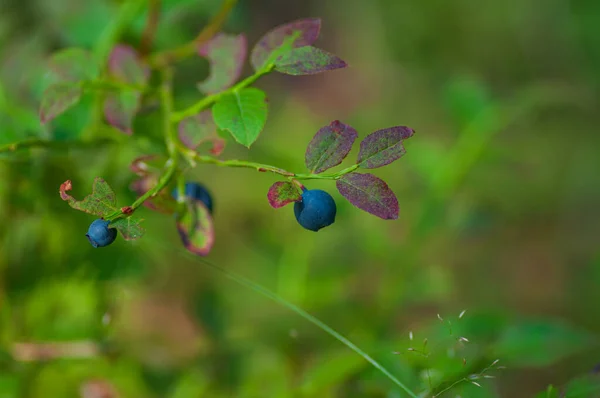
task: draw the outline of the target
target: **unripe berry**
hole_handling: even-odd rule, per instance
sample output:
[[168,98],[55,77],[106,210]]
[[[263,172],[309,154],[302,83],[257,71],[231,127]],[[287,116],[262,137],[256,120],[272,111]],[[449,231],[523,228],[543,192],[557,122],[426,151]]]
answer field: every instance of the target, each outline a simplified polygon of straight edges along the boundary
[[[211,196],[209,192],[206,187],[201,184],[194,182],[187,182],[185,185],[185,196],[194,198],[201,201],[207,208],[212,215],[213,209],[213,201]],[[177,201],[178,197],[178,191],[176,187],[172,193],[172,195]]]
[[302,200],[294,203],[294,212],[298,223],[306,229],[313,231],[317,231],[334,223],[336,214],[336,204],[332,197],[326,191],[316,189],[314,190],[305,190],[302,195]]
[[116,238],[117,234],[117,230],[114,228],[109,228],[110,221],[108,221],[101,219],[95,219],[91,224],[86,235],[86,236],[93,247],[104,247],[110,245]]

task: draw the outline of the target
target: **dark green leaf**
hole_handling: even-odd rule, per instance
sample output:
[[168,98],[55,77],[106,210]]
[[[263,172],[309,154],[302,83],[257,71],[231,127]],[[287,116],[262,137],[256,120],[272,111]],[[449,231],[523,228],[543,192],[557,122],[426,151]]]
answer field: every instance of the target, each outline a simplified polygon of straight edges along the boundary
[[265,124],[267,117],[267,103],[265,93],[259,89],[253,88],[247,88],[224,96],[213,106],[213,114],[214,120],[219,128],[230,132],[237,142],[249,148],[257,139]]

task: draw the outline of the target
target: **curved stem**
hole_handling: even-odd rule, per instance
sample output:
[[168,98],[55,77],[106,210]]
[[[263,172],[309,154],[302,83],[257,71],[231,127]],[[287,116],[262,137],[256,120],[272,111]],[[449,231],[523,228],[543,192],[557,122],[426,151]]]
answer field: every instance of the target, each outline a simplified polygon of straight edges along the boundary
[[161,68],[171,63],[182,60],[194,54],[199,46],[209,41],[220,29],[226,20],[237,1],[238,0],[224,0],[223,4],[220,10],[198,35],[194,40],[179,47],[174,49],[161,52],[149,56],[147,60],[150,65],[156,68]]

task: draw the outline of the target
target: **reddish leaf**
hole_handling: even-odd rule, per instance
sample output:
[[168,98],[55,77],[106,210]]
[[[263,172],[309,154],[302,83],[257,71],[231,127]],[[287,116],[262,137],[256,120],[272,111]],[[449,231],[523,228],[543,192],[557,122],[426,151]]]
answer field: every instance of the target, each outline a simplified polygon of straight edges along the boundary
[[202,256],[208,255],[214,243],[214,230],[213,221],[209,211],[202,201],[191,198],[187,198],[186,205],[186,210],[183,214],[179,214],[177,218],[177,228],[182,241],[187,250],[195,254]]
[[[117,45],[112,51],[109,58],[108,67],[109,75],[114,79],[121,82],[142,87],[147,83],[150,75],[150,71],[147,65],[142,62],[133,48],[125,45]],[[104,112],[108,123],[127,134],[132,134],[132,128],[133,120],[140,107],[141,101],[141,93],[133,91],[121,91],[116,93],[112,93],[107,96],[104,106]]]
[[273,208],[279,208],[284,206],[290,203],[299,201],[303,198],[297,186],[290,182],[281,182],[281,181],[273,184],[270,188],[267,195],[268,200],[270,204]]
[[50,70],[59,81],[64,81],[77,82],[85,80],[93,80],[97,78],[99,73],[99,68],[97,63],[90,52],[86,50],[78,48],[67,48],[56,52],[51,55],[48,61],[48,66]]
[[294,21],[277,27],[265,34],[258,42],[253,49],[251,55],[251,63],[255,70],[259,70],[266,66],[272,58],[273,53],[281,46],[285,43],[287,39],[293,36],[298,32],[296,37],[290,44],[292,48],[302,47],[310,45],[318,38],[320,30],[321,20],[317,18],[308,18]]
[[129,135],[133,133],[132,128],[134,118],[140,106],[141,94],[131,91],[120,91],[122,92],[108,94],[104,104],[104,112],[108,123],[121,131]]
[[145,85],[148,80],[150,75],[150,68],[142,62],[133,48],[126,45],[116,45],[113,49],[110,55],[108,63],[108,70],[111,76],[115,79],[122,82],[141,86]]
[[306,75],[315,74],[331,70],[343,68],[347,66],[346,62],[342,60],[338,57],[321,49],[309,46],[296,48],[280,56],[275,62],[275,70],[281,73],[292,75]]
[[119,219],[111,222],[110,225],[118,230],[121,234],[125,240],[135,240],[143,236],[145,232],[145,229],[141,227],[141,222],[144,220],[130,216],[128,217]]
[[130,166],[130,170],[136,174],[143,177],[153,173],[156,174],[160,173],[164,164],[166,160],[166,157],[161,155],[155,154],[149,155],[143,155],[133,160]]
[[374,132],[366,137],[360,144],[360,150],[357,162],[361,168],[371,169],[384,166],[398,159],[406,153],[405,149],[403,145],[403,140],[409,138],[414,134],[414,130],[408,127],[402,126],[397,126],[389,128],[383,129]]
[[209,77],[203,82],[198,84],[199,90],[205,93],[215,93],[223,90],[229,87],[239,79],[247,53],[247,42],[246,38],[243,34],[235,35],[219,34],[199,49],[199,55],[208,58],[211,64]]
[[50,121],[78,103],[81,97],[82,92],[80,86],[76,84],[66,83],[57,83],[51,85],[44,91],[41,102],[39,113],[40,121],[44,124]]
[[225,140],[218,135],[217,128],[210,110],[206,110],[194,116],[185,119],[180,122],[178,126],[179,139],[189,148],[195,150],[202,144],[207,143],[211,144],[210,152],[217,157],[222,152],[225,146]]
[[352,146],[358,135],[355,129],[337,120],[322,128],[318,131],[309,144],[305,156],[305,162],[307,167],[313,173],[320,173],[341,163],[351,150]]
[[374,215],[383,219],[398,219],[399,208],[397,199],[395,195],[384,181],[371,174],[350,173],[345,175],[340,179],[336,181],[336,185],[339,192],[349,201],[355,206]]
[[67,201],[72,208],[101,217],[106,216],[118,210],[115,193],[105,180],[99,177],[96,177],[93,184],[92,193],[80,201],[77,200],[68,193],[72,188],[72,182],[69,180],[61,184],[59,192],[62,200]]

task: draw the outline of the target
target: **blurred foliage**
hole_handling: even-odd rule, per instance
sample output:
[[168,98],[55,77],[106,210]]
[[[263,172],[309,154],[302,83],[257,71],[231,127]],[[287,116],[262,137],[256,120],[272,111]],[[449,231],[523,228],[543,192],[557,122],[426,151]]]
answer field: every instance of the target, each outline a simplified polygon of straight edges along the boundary
[[[417,130],[402,161],[378,173],[398,195],[401,208],[399,221],[383,221],[353,208],[325,181],[310,185],[331,192],[339,205],[336,225],[316,234],[298,227],[290,208],[271,210],[265,197],[273,178],[250,170],[220,169],[205,164],[187,174],[208,186],[215,196],[216,244],[209,260],[250,277],[312,313],[365,349],[412,389],[439,391],[458,381],[443,397],[600,397],[594,366],[599,362],[600,254],[599,116],[600,60],[600,2],[591,0],[508,0],[503,2],[388,0],[339,0],[303,2],[240,1],[224,28],[231,33],[247,32],[251,43],[269,28],[300,17],[321,16],[324,22],[323,42],[352,65],[349,69],[315,77],[270,76],[258,84],[269,93],[271,110],[264,133],[251,150],[231,144],[223,157],[251,159],[294,170],[302,169],[305,147],[318,128],[337,118],[355,127],[361,137],[381,127],[404,124]],[[91,98],[43,128],[36,117],[41,93],[49,80],[43,61],[56,49],[72,46],[92,48],[122,0],[0,0],[0,146],[33,137],[67,141],[80,138],[107,138],[110,143],[94,148],[35,149],[0,154],[0,369],[0,397],[97,397],[117,391],[120,397],[404,397],[387,380],[356,355],[296,315],[214,274],[181,248],[172,219],[142,209],[147,235],[135,243],[119,240],[109,248],[92,249],[84,236],[91,217],[71,210],[58,196],[58,185],[70,178],[75,186],[87,186],[100,175],[115,188],[120,203],[132,203],[130,162],[138,155],[163,152],[156,112],[136,119],[137,136],[127,137],[108,127],[85,129],[91,119]],[[180,45],[193,38],[220,6],[217,0],[164,0],[154,51]],[[198,98],[196,83],[208,75],[208,62],[199,58],[185,61],[176,74],[178,109]],[[137,47],[147,18],[144,10],[121,40]],[[470,378],[499,359],[489,378]],[[81,342],[89,342],[98,352],[74,353]]]

